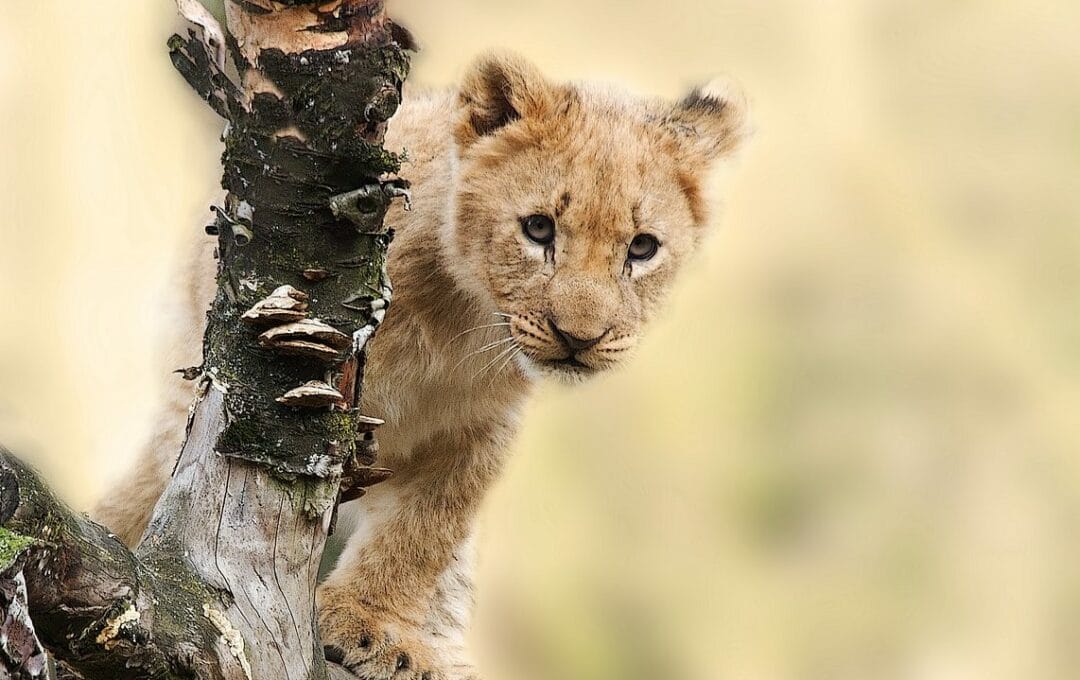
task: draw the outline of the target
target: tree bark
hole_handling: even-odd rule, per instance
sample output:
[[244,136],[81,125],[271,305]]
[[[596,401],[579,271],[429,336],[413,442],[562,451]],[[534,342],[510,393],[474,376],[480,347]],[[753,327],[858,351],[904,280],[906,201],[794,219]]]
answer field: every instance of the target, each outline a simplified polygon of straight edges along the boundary
[[[136,552],[129,552],[108,530],[65,508],[28,468],[0,449],[0,600],[9,615],[2,630],[20,631],[15,643],[0,647],[0,677],[43,677],[42,644],[77,678],[321,679],[348,673],[325,664],[313,605],[318,567],[338,501],[388,477],[389,471],[373,468],[375,420],[358,413],[365,346],[384,315],[392,292],[384,268],[389,235],[381,225],[391,200],[408,194],[406,183],[389,177],[398,170],[398,158],[380,148],[386,122],[397,107],[408,65],[409,36],[386,18],[381,0],[229,0],[226,4],[228,34],[196,0],[177,0],[181,11],[194,25],[187,38],[174,35],[169,44],[174,64],[196,91],[226,120],[223,185],[228,194],[208,232],[218,235],[218,293],[208,317],[203,366],[194,371],[200,390],[189,419],[188,435],[172,479]],[[22,597],[28,600],[29,618],[19,616]]]

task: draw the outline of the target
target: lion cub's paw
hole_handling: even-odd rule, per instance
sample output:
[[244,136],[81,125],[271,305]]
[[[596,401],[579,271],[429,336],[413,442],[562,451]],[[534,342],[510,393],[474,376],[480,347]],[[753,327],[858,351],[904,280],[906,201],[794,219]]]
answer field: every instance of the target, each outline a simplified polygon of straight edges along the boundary
[[424,641],[424,634],[412,625],[383,610],[367,607],[354,601],[331,597],[324,592],[320,598],[319,620],[326,658],[343,666],[363,680],[452,680],[442,668],[434,652]]

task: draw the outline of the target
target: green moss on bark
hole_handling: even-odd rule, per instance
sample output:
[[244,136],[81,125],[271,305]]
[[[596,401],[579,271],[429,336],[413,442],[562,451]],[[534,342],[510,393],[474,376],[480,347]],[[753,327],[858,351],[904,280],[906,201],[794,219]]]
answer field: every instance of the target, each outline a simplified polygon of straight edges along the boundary
[[0,572],[8,570],[16,561],[23,552],[35,543],[35,539],[16,533],[0,526]]

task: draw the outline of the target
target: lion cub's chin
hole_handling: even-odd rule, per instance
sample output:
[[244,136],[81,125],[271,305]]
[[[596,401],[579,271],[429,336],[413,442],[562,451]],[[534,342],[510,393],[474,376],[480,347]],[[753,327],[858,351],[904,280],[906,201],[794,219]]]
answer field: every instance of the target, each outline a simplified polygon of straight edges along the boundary
[[602,372],[606,369],[597,368],[578,362],[570,360],[558,361],[540,361],[532,359],[523,353],[519,353],[515,358],[517,364],[526,378],[531,381],[550,380],[565,384],[575,384],[580,383]]

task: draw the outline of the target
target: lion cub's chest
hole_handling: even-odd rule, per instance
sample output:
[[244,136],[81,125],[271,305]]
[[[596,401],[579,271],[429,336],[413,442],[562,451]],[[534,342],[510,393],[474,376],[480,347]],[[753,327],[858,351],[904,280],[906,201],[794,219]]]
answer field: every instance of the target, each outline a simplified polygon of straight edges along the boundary
[[452,464],[455,458],[468,458],[474,447],[490,444],[492,430],[515,431],[522,404],[527,396],[526,391],[518,386],[449,381],[443,382],[396,379],[389,362],[379,362],[384,368],[377,377],[369,372],[362,407],[363,412],[383,419],[387,423],[377,433],[379,445],[378,465],[395,469],[415,463],[431,462],[431,457],[439,457]]

